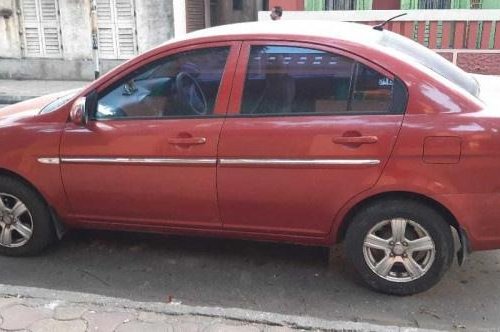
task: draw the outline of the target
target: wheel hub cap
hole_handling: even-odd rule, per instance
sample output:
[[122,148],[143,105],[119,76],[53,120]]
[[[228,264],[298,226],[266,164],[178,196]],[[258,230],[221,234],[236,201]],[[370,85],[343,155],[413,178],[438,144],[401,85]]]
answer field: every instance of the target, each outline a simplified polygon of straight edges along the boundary
[[403,245],[399,243],[395,245],[392,251],[394,255],[400,256],[404,254],[405,253],[405,249]]

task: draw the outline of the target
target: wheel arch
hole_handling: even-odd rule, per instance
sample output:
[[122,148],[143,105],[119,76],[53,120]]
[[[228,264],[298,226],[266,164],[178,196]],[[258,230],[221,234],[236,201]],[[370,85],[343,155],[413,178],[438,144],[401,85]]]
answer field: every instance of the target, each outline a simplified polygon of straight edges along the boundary
[[375,203],[379,201],[396,198],[399,199],[405,199],[419,201],[435,209],[439,213],[440,213],[449,225],[459,232],[461,229],[457,219],[449,209],[441,203],[436,200],[425,195],[413,192],[403,191],[392,191],[375,194],[362,200],[349,209],[342,219],[336,233],[336,242],[338,243],[344,240],[347,229],[355,214],[367,206]]
[[31,189],[35,191],[43,201],[49,210],[51,215],[51,219],[58,238],[61,239],[65,232],[65,228],[62,222],[61,222],[54,209],[46,198],[35,185],[21,175],[8,169],[0,167],[0,176],[5,176],[13,178],[29,187]]

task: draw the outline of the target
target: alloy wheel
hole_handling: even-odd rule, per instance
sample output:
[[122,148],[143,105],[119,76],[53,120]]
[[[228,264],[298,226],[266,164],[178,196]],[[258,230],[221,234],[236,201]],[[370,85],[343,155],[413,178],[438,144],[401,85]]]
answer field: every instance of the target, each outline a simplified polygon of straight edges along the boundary
[[20,247],[26,244],[31,238],[33,234],[33,225],[34,225],[32,216],[26,205],[18,198],[12,195],[4,193],[0,193],[0,246],[11,248]]
[[428,233],[421,225],[414,221],[402,218],[394,218],[389,220],[384,220],[378,223],[369,231],[364,240],[363,247],[363,253],[365,261],[372,271],[382,278],[394,282],[409,282],[420,278],[429,270],[434,261],[436,253],[435,243]]

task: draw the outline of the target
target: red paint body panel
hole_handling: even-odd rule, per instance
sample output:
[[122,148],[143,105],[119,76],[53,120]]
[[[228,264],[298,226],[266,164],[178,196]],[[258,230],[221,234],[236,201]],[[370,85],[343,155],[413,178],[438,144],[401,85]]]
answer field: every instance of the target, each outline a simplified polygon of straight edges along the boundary
[[[74,217],[87,220],[118,221],[151,224],[166,223],[213,227],[220,224],[216,198],[215,165],[195,165],[191,166],[165,165],[119,165],[97,164],[91,162],[83,164],[63,163],[61,167],[63,180]],[[175,120],[162,120],[113,121],[91,122],[86,128],[76,127],[72,124],[68,124],[63,136],[61,152],[61,158],[124,158],[216,158],[218,139],[223,121],[222,119],[208,119]],[[177,137],[183,133],[206,138],[207,144],[185,147],[169,144],[167,139]]]
[[[374,159],[381,160],[381,164],[363,167],[357,166],[278,166],[272,167],[220,165],[218,171],[218,190],[224,228],[247,230],[260,230],[264,232],[277,232],[325,236],[329,233],[334,213],[351,197],[373,186],[376,182],[389,156],[398,133],[402,119],[401,114],[392,116],[371,116],[369,124],[364,117],[342,116],[274,118],[250,118],[228,119],[224,125],[219,151],[219,158],[281,158],[304,159]],[[353,148],[333,143],[332,139],[350,131],[358,131],[363,135],[372,135],[378,137],[378,143]]]
[[[107,74],[76,95],[75,99],[95,90],[100,91],[146,63],[180,51],[208,46],[228,45],[232,47],[215,108],[216,117],[209,119],[168,119],[158,120],[92,121],[84,127],[69,122],[70,103],[49,114],[38,114],[38,110],[55,97],[49,96],[12,106],[0,111],[0,170],[17,174],[35,187],[66,224],[76,227],[134,230],[248,238],[260,240],[287,241],[317,245],[329,245],[337,240],[339,230],[351,208],[373,196],[390,192],[409,192],[425,196],[443,205],[466,231],[473,250],[500,248],[500,180],[498,173],[500,162],[500,111],[470,95],[444,78],[417,64],[409,62],[380,48],[351,41],[312,36],[243,34],[183,40],[160,47],[131,60]],[[398,76],[408,88],[409,98],[406,113],[401,115],[337,115],[278,117],[239,117],[239,112],[249,48],[252,43],[304,45],[348,56],[391,77]],[[41,164],[36,160],[41,157],[82,158],[206,158],[220,162],[204,165],[116,165],[63,163],[59,165]],[[239,166],[220,163],[223,158],[354,159],[378,159],[380,164],[365,166]],[[356,132],[364,136],[377,136],[377,142],[356,147],[336,144],[333,140],[347,132]],[[206,144],[185,147],[169,144],[170,138],[188,137],[206,137]],[[405,34],[412,33],[413,22],[404,25]],[[443,147],[441,141],[449,138],[453,144]],[[447,47],[447,40],[443,40],[443,48]]]

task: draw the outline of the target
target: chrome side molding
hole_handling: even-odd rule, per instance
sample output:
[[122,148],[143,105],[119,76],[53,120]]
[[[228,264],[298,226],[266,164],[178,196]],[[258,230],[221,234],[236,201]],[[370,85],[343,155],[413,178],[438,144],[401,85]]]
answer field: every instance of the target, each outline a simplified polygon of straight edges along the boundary
[[271,166],[275,165],[288,166],[335,166],[364,165],[368,166],[380,164],[380,160],[372,159],[249,159],[245,158],[241,159],[231,158],[223,158],[218,160],[221,165],[230,165],[249,166],[254,165],[258,166],[260,165],[264,166],[266,165]]
[[149,164],[160,165],[216,165],[217,161],[221,166],[315,166],[370,166],[379,165],[381,161],[377,159],[278,159],[274,158],[270,159],[256,158],[222,158],[218,159],[214,158],[98,158],[94,157],[90,158],[74,158],[40,157],[37,161],[42,164],[58,164],[62,163],[69,164],[120,164],[145,165]]
[[60,164],[60,158],[56,157],[40,157],[42,158],[38,158],[37,161],[42,164],[48,164],[55,165]]
[[138,164],[136,165],[145,164],[174,165],[182,164],[187,165],[197,165],[201,164],[206,165],[215,165],[218,161],[214,158],[61,158],[61,163],[72,164]]

